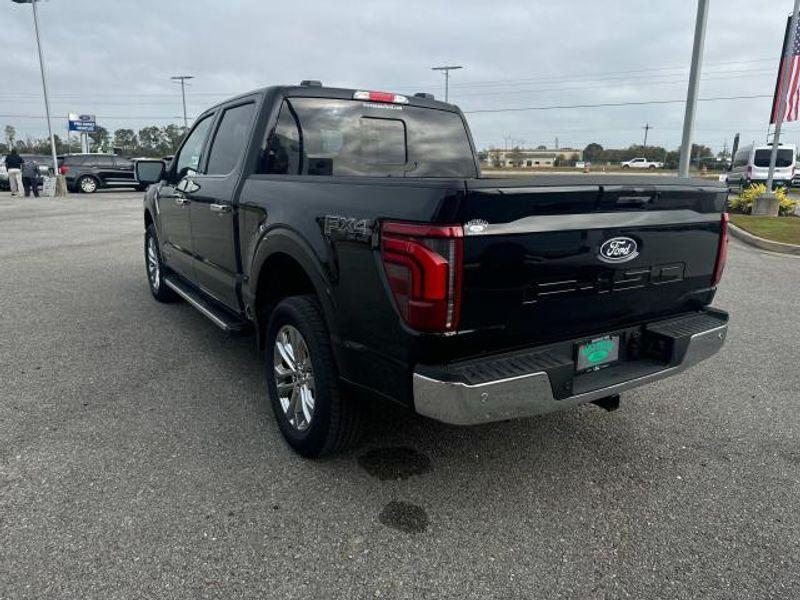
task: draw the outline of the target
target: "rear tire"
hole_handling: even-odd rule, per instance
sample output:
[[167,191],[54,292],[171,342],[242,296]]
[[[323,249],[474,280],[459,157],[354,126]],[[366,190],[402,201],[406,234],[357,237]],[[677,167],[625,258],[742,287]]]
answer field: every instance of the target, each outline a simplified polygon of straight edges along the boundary
[[362,429],[362,414],[357,399],[343,396],[340,386],[327,327],[317,299],[310,295],[288,297],[278,304],[272,312],[267,330],[266,342],[266,360],[268,393],[276,420],[285,440],[298,454],[310,458],[333,454],[352,446],[359,440]]
[[86,175],[79,178],[77,182],[77,186],[79,190],[83,193],[91,194],[96,192],[99,187],[99,183],[97,179],[91,176]]

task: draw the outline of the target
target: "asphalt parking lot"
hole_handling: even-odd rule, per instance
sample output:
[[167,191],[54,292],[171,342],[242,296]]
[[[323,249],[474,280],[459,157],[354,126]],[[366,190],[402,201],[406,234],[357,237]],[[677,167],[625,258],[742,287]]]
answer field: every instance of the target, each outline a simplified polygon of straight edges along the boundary
[[145,279],[142,252],[141,194],[115,192],[58,199],[13,199],[4,191],[0,203],[0,598],[650,598],[800,598],[800,371],[798,367],[800,260],[757,251],[734,242],[717,305],[733,312],[730,337],[723,353],[681,375],[625,395],[620,410],[610,414],[592,406],[539,418],[459,429],[398,412],[376,416],[361,447],[340,457],[314,463],[295,456],[281,440],[265,398],[262,363],[252,338],[227,336],[186,304],[160,305],[151,299]]

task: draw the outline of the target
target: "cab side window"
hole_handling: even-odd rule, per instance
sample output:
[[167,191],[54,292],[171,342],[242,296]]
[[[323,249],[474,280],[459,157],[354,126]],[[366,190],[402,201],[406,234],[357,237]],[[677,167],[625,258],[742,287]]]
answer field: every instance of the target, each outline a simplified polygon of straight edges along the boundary
[[220,124],[215,135],[210,151],[206,170],[206,174],[226,175],[231,173],[243,154],[248,142],[251,125],[255,104],[251,102],[225,110]]
[[175,172],[178,178],[185,176],[188,170],[198,172],[202,151],[213,119],[211,114],[201,120],[192,131],[181,149],[176,161],[176,167]]
[[272,130],[268,131],[262,144],[261,157],[255,173],[263,174],[290,174],[295,175],[300,173],[301,138],[297,120],[287,102],[283,101],[276,124]]

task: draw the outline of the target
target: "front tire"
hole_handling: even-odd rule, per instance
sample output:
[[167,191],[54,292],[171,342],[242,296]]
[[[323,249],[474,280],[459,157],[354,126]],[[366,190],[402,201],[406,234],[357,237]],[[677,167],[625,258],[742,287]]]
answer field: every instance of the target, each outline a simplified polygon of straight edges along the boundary
[[177,298],[176,294],[170,288],[165,285],[164,280],[165,268],[162,259],[155,227],[152,223],[146,228],[145,237],[144,250],[146,270],[149,286],[151,293],[156,300],[160,302],[167,303],[175,301]]
[[305,295],[286,298],[277,305],[272,313],[267,330],[266,359],[268,394],[277,423],[286,441],[299,454],[311,459],[335,453],[354,445],[360,437],[362,419],[357,400],[342,396],[328,332],[320,306],[314,296]]

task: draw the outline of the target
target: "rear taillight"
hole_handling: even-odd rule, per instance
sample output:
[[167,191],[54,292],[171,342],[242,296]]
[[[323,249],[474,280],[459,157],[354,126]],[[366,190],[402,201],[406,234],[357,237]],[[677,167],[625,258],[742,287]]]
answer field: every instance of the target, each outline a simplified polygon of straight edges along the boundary
[[748,166],[747,169],[747,178],[750,179],[752,178],[753,168],[752,166]]
[[391,222],[384,222],[382,226],[381,253],[385,271],[397,308],[406,323],[413,329],[430,332],[449,332],[457,329],[460,317],[463,252],[463,229],[460,225],[444,226]]
[[721,279],[727,258],[728,240],[728,225],[729,217],[728,213],[723,213],[721,220],[721,227],[716,261],[713,273],[712,282],[712,286],[717,286]]

